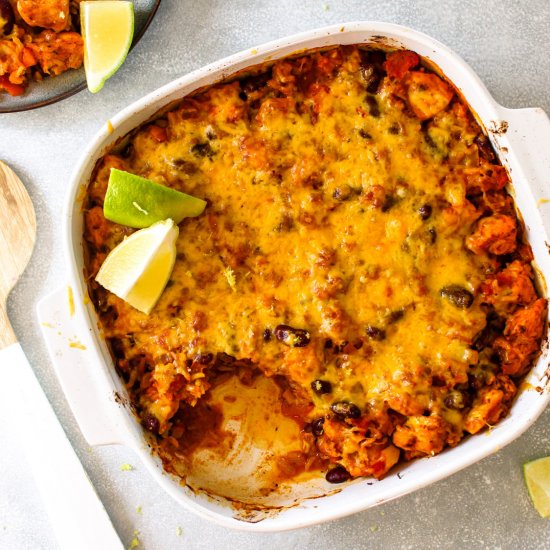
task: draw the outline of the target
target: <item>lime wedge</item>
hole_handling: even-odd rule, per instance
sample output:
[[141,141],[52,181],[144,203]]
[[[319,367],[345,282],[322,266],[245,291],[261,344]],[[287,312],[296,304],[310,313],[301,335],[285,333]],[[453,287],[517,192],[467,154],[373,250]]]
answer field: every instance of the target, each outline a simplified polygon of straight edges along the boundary
[[173,220],[169,219],[154,224],[150,227],[137,231],[125,239],[111,251],[103,263],[96,277],[96,281],[105,288],[127,302],[135,308],[144,313],[149,314],[159,299],[170,277],[176,258],[176,242],[179,231]]
[[544,457],[524,464],[523,468],[525,480],[530,497],[537,512],[544,518],[550,517],[550,457]]
[[120,0],[94,0],[90,1],[81,1],[80,6],[82,36],[84,40],[84,64],[88,88],[93,93],[98,92],[103,86],[106,80],[117,71],[124,61],[131,46],[134,30],[134,12],[132,2]]
[[179,223],[186,217],[194,217],[199,215],[203,212],[206,205],[205,201],[156,183],[152,181],[118,169],[111,169],[108,185],[103,207],[105,219],[134,228],[145,228],[158,221],[170,218]]

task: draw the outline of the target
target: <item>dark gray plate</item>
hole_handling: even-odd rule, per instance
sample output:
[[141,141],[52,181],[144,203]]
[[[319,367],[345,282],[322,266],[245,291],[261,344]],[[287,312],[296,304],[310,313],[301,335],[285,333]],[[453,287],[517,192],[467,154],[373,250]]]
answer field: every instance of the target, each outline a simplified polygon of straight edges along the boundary
[[[0,92],[0,113],[16,112],[34,109],[54,103],[76,94],[86,88],[86,82],[84,68],[77,70],[70,70],[55,77],[45,77],[42,82],[31,82],[23,96],[13,97],[6,93]],[[132,48],[137,44],[151,22],[162,0],[134,0],[135,24]]]

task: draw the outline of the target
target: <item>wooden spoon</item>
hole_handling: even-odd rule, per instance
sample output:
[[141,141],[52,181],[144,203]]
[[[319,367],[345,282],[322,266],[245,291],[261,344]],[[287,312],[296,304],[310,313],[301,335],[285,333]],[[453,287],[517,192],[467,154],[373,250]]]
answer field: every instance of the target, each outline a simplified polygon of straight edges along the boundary
[[7,297],[26,267],[31,256],[35,241],[36,233],[36,221],[34,209],[28,193],[18,177],[7,165],[0,161],[0,259],[1,263],[0,274],[0,350],[18,341],[7,316],[6,305]]
[[64,432],[18,342],[7,316],[6,301],[9,293],[23,272],[31,256],[36,236],[36,222],[33,205],[20,179],[7,165],[0,161],[0,377],[0,418],[9,419],[15,424],[30,467],[41,495],[61,550],[85,550],[109,549],[122,550],[122,545],[105,510]]

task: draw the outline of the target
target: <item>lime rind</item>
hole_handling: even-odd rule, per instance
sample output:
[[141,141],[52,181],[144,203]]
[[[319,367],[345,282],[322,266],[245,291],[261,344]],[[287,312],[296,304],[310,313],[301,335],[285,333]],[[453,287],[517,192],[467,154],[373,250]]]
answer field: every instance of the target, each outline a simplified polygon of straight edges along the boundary
[[135,26],[134,8],[132,2],[118,2],[117,0],[116,4],[124,4],[129,16],[130,26],[126,43],[121,50],[119,55],[111,66],[109,71],[102,74],[95,72],[91,69],[89,57],[89,49],[87,43],[88,39],[86,31],[87,27],[85,20],[88,2],[81,2],[81,25],[84,42],[84,65],[86,74],[87,86],[91,93],[98,93],[104,86],[105,82],[115,74],[124,62],[132,45]]
[[207,203],[203,200],[159,184],[148,179],[113,168],[111,171],[103,208],[105,218],[116,223],[139,229],[147,227],[159,221],[170,218],[177,224],[187,217],[195,217],[202,214]]

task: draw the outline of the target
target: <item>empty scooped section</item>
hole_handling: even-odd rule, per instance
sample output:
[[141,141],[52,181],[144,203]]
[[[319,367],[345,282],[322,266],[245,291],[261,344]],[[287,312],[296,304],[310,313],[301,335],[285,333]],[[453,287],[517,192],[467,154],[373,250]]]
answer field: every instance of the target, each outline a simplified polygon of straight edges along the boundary
[[173,464],[188,486],[197,491],[239,502],[248,515],[253,507],[260,513],[266,507],[289,506],[298,497],[318,496],[327,493],[327,484],[320,477],[319,469],[323,462],[310,448],[309,461],[303,459],[307,452],[302,443],[301,432],[304,428],[283,409],[288,406],[284,398],[285,389],[272,379],[251,371],[243,377],[232,375],[221,379],[195,407],[190,407],[181,413],[186,416],[186,431],[182,432],[178,448],[183,460],[175,458],[165,447],[161,452],[161,456]]

